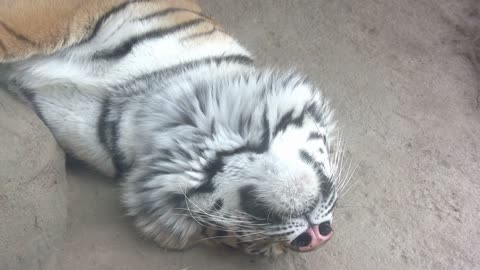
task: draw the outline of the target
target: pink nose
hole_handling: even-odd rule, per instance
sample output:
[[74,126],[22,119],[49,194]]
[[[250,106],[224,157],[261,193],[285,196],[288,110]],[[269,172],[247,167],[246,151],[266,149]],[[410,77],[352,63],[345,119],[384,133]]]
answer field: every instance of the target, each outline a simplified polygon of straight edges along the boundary
[[315,225],[307,229],[307,231],[301,234],[289,244],[299,250],[297,251],[306,252],[314,250],[320,246],[324,244],[332,237],[333,233],[329,222],[324,222],[319,225]]

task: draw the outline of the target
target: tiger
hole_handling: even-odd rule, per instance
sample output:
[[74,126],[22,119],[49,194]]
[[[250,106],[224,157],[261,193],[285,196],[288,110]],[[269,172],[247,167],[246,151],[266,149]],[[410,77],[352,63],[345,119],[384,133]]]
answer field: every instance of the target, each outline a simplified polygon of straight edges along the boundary
[[70,157],[84,162],[104,175],[117,179],[121,192],[119,200],[140,234],[168,250],[184,250],[203,243],[236,249],[248,254],[273,257],[286,252],[311,252],[324,245],[333,235],[333,213],[344,178],[341,166],[342,146],[333,110],[329,101],[307,76],[293,68],[286,70],[256,65],[252,53],[243,46],[212,17],[205,14],[196,1],[182,0],[107,0],[45,0],[41,1],[22,0],[3,5],[0,18],[0,40],[1,82],[6,88],[28,104],[51,131],[58,143]]

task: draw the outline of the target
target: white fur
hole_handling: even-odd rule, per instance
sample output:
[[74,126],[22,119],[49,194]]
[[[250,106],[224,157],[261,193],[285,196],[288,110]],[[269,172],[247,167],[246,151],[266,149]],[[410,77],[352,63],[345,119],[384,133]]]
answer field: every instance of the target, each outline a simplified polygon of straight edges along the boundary
[[[302,77],[291,72],[284,73],[260,70],[250,65],[228,61],[224,63],[205,63],[167,76],[155,75],[132,81],[139,76],[200,59],[230,55],[251,56],[246,50],[231,38],[222,33],[213,33],[211,41],[193,45],[181,39],[189,33],[188,29],[161,38],[147,40],[137,45],[124,58],[112,60],[98,59],[94,57],[98,52],[111,49],[130,37],[155,29],[160,21],[142,22],[135,21],[135,9],[129,8],[123,13],[116,15],[105,23],[95,38],[84,44],[70,48],[49,57],[38,57],[10,66],[9,83],[25,95],[27,89],[36,95],[30,101],[66,151],[111,176],[119,172],[109,143],[114,140],[112,130],[105,128],[107,143],[101,141],[99,122],[106,107],[112,112],[102,119],[117,124],[116,146],[122,162],[129,168],[124,173],[122,199],[129,215],[134,216],[139,230],[169,248],[184,248],[201,238],[202,226],[231,231],[244,241],[290,242],[306,230],[310,223],[317,224],[330,220],[332,216],[328,202],[333,202],[336,197],[335,189],[326,197],[321,193],[322,181],[334,182],[337,163],[332,161],[334,123],[327,103],[317,89]],[[260,222],[243,208],[241,189],[250,186],[254,187],[258,201],[266,208],[280,215],[283,220],[279,223],[266,219]],[[258,149],[266,130],[270,138],[267,151],[254,152],[250,149],[222,157],[222,169],[215,172],[211,179],[205,179],[209,174],[209,167],[222,153],[248,146]],[[304,114],[300,127],[290,124],[274,136],[274,129],[289,112],[295,117]],[[300,150],[308,153],[322,168],[325,179],[320,179],[315,168],[299,156]],[[214,189],[208,192],[195,192],[208,180]],[[216,212],[210,209],[220,198],[224,205]],[[326,137],[327,144],[321,139],[308,139],[313,132]],[[205,98],[198,99],[195,93],[203,86]],[[193,126],[182,118],[190,114]],[[309,106],[313,106],[313,113],[305,110]],[[105,100],[109,101],[110,107],[106,106]]]

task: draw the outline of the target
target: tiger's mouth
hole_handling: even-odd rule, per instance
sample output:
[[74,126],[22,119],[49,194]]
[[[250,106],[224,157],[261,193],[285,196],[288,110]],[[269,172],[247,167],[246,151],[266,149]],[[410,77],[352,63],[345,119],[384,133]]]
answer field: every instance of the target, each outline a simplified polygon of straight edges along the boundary
[[[233,249],[242,249],[250,253],[261,249],[271,245],[281,246],[284,249],[288,249],[297,252],[311,252],[318,249],[329,241],[333,235],[333,231],[330,222],[327,221],[320,224],[311,226],[304,232],[298,235],[294,240],[288,241],[282,241],[280,242],[266,239],[253,241],[251,240],[241,239],[241,236],[223,231],[221,238],[217,239],[213,238],[217,244],[220,244],[221,246]],[[220,233],[216,232],[216,236]]]

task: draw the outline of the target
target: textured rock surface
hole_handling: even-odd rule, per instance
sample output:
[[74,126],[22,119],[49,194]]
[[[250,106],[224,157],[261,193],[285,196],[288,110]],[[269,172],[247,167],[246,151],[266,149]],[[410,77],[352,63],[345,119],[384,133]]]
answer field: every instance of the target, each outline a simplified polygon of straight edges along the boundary
[[8,94],[0,89],[0,269],[19,270],[53,269],[58,262],[57,256],[63,245],[63,240],[66,228],[67,207],[64,156],[63,152],[58,146],[50,132],[42,122],[31,110]]

